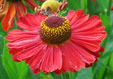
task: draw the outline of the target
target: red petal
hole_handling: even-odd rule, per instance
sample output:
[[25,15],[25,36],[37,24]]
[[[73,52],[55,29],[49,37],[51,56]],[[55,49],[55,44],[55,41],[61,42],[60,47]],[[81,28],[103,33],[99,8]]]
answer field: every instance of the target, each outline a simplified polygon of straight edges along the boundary
[[[76,50],[77,48],[76,49],[72,47],[74,46],[72,44],[68,42],[68,43],[61,47],[60,47],[62,51],[64,57],[63,58],[63,62],[62,66],[63,64],[62,69],[64,72],[69,71],[73,72],[81,69],[81,67],[84,68],[85,66],[85,64],[80,57],[81,56],[77,53],[80,53]],[[66,63],[67,61],[67,65]]]
[[40,70],[47,73],[47,72],[51,72],[58,69],[61,69],[62,64],[61,53],[59,49],[60,48],[53,47],[55,48],[51,47],[48,47],[46,51],[45,56],[43,58],[40,68]]
[[38,6],[33,0],[28,0],[26,1],[30,7],[34,10],[36,6],[37,8]]
[[53,47],[53,66],[54,70],[61,69],[62,65],[62,53],[58,47]]
[[39,28],[42,20],[45,19],[46,16],[39,14],[34,14],[36,15],[30,14],[28,14],[24,17],[20,17],[20,20],[17,21],[17,25],[21,28],[25,30],[35,31],[39,31]]
[[[74,42],[79,45],[84,47],[89,50],[95,52],[99,51],[100,47],[100,44],[102,41],[106,36],[106,32],[104,31],[105,27],[102,26],[102,23],[99,17],[97,16],[93,16],[89,18],[90,19],[85,22],[81,24],[76,24],[76,21],[73,27],[72,28],[72,33],[71,37]],[[79,22],[78,23],[82,21],[83,20],[80,20],[78,19]]]
[[89,18],[89,17],[88,13],[87,15],[83,15],[79,17],[77,17],[74,19],[72,19],[74,20],[70,22],[71,26],[71,28],[75,28],[86,22]]
[[15,7],[13,3],[10,5],[10,6],[8,11],[2,22],[2,27],[4,31],[8,31],[9,29],[13,27],[13,23],[14,17],[16,13]]
[[24,2],[20,2],[20,4],[21,8],[25,15],[27,12],[27,7],[22,3]]
[[[43,15],[38,12],[35,14],[35,18],[36,16],[37,21],[42,22],[43,19],[44,21],[44,19],[48,17],[44,15]],[[54,13],[54,15],[55,15],[55,14]]]
[[[46,47],[44,47],[40,45],[39,47],[38,45],[39,49],[38,48],[35,50],[38,50],[34,52],[36,52],[35,55],[30,58],[26,59],[26,63],[30,65],[30,68],[36,69],[39,68],[40,64],[42,61],[44,55],[45,55],[44,51],[45,52]],[[45,49],[44,50],[44,48],[45,48]]]
[[0,5],[3,6],[0,10],[0,23],[6,14],[8,10],[8,2],[4,3],[6,4]]
[[45,52],[45,56],[43,57],[41,65],[40,70],[44,72],[52,72],[54,70],[53,65],[53,47],[48,47],[46,51]]
[[1,5],[3,1],[4,0],[0,0],[0,7]]
[[79,55],[83,62],[88,63],[88,64],[93,63],[96,59],[94,55],[90,54],[90,51],[87,51],[84,47],[74,44],[76,43],[71,42],[67,43],[70,45],[67,45],[71,47],[69,48],[75,51],[75,53],[77,53]]
[[[91,17],[85,22],[80,25],[76,25],[76,24],[73,25],[74,29],[76,32],[80,31],[84,31],[89,30],[90,31],[94,30],[95,27],[96,29],[101,28],[98,26],[102,26],[102,22],[98,16],[93,16]],[[82,20],[79,20],[80,23]]]
[[69,11],[67,16],[66,16],[68,20],[69,20],[71,25],[74,23],[77,18],[83,16],[84,12],[81,8],[80,10],[76,11]]
[[39,34],[36,32],[27,32],[19,30],[13,30],[7,33],[9,34],[6,36],[6,39],[9,41],[14,41],[12,42],[19,40],[23,41],[21,40],[26,40],[30,39],[28,40],[32,39],[31,40],[36,38]]
[[17,16],[18,20],[20,16],[23,16],[23,11],[21,9],[20,5],[17,3],[15,3],[15,5],[17,13],[16,12]]
[[20,16],[24,16],[27,12],[26,6],[21,2],[19,2],[15,4],[16,9],[17,13],[17,18],[19,19]]
[[99,51],[99,52],[103,52],[104,50],[104,48],[102,46]]
[[[8,40],[13,41],[7,44],[8,45],[10,49],[10,52],[13,56],[12,55],[13,59],[13,60],[17,61],[21,61],[26,59],[36,54],[39,49],[44,47],[39,45],[41,45],[41,43],[40,39],[36,32],[26,32],[18,30],[14,30],[9,32],[7,37],[5,38]],[[32,40],[35,39],[34,41]],[[17,39],[14,39],[15,38]]]

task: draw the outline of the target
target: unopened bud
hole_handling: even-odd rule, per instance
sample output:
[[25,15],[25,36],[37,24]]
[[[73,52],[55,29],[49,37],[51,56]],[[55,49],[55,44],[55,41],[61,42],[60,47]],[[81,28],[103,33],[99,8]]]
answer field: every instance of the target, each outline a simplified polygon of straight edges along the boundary
[[48,0],[44,2],[41,7],[41,10],[48,8],[48,7],[51,8],[52,11],[58,11],[59,5],[60,5],[58,1],[54,0]]

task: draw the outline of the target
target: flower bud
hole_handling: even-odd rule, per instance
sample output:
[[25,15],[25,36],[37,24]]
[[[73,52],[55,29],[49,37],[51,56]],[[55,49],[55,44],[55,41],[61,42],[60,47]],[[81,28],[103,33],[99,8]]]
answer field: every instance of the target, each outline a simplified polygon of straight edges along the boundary
[[49,7],[52,11],[58,11],[59,6],[59,2],[55,0],[48,0],[44,2],[41,7],[41,10],[46,9]]

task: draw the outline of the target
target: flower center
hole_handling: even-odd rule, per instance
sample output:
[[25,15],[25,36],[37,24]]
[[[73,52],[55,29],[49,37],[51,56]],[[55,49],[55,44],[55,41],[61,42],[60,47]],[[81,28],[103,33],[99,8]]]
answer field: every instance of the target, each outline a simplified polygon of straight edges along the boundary
[[43,41],[48,44],[53,45],[62,44],[67,41],[70,37],[71,33],[71,30],[69,22],[65,17],[56,16],[53,16],[49,17],[42,21],[40,29],[40,36]]

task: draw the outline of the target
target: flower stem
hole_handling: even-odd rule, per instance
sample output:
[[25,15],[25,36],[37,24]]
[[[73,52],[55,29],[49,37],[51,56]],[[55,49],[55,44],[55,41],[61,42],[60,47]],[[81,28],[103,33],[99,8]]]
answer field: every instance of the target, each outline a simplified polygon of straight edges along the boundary
[[109,0],[109,3],[108,10],[107,14],[110,15],[110,9],[112,4],[112,0]]
[[69,72],[68,71],[69,79],[72,79],[72,74],[73,73]]
[[66,76],[64,72],[62,72],[61,77],[61,79],[66,79]]

